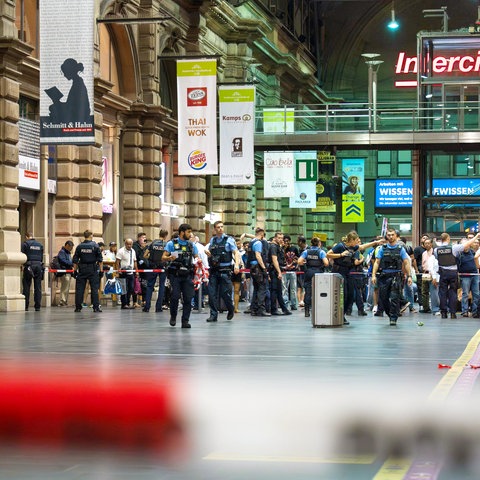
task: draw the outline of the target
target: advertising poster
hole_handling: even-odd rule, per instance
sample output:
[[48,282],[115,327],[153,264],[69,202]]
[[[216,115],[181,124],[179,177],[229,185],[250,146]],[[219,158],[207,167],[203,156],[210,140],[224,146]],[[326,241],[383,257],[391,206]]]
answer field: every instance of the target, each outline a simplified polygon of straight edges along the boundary
[[94,29],[95,25],[94,8],[94,0],[83,0],[79,3],[68,0],[43,0],[39,2],[40,16],[40,138],[41,144],[94,144]]
[[316,203],[316,182],[294,182],[294,189],[295,193],[294,197],[290,197],[289,206],[291,208],[311,208],[315,207]]
[[336,185],[334,176],[335,174],[335,167],[336,157],[325,151],[319,151],[317,155],[318,165],[318,180],[316,186],[316,205],[312,210],[312,212],[325,213],[336,213]]
[[18,185],[19,187],[31,190],[40,190],[40,159],[26,156],[23,155],[19,155],[18,169],[19,173]]
[[250,185],[255,183],[254,172],[254,151],[255,87],[247,85],[243,86],[232,85],[219,87],[220,141],[220,176],[219,181],[220,185]]
[[197,59],[193,60],[177,60],[178,121],[178,175],[201,175],[218,174],[216,119],[216,60],[204,59]]
[[294,124],[295,112],[294,108],[264,108],[263,113],[263,129],[264,133],[294,133]]
[[345,223],[364,223],[364,166],[365,160],[362,158],[354,158],[352,159],[343,159],[342,164],[342,221]]
[[264,152],[264,197],[267,198],[293,197],[295,195],[294,186],[294,152],[280,152]]
[[403,208],[412,206],[413,192],[412,179],[391,179],[387,180],[383,179],[381,180],[377,179],[375,184],[376,188],[375,205],[377,207],[382,207]]

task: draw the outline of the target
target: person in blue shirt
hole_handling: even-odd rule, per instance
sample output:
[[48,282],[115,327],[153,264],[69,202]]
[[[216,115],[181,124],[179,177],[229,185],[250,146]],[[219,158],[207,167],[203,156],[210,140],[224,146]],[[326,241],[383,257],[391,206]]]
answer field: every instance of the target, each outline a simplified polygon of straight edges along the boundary
[[376,259],[372,271],[372,284],[378,284],[380,299],[385,312],[390,317],[390,326],[396,326],[400,311],[400,304],[403,288],[404,272],[406,272],[408,285],[412,285],[411,266],[408,254],[403,246],[398,242],[398,234],[394,228],[388,228],[386,234],[387,244],[380,248],[376,254]]
[[198,257],[198,248],[189,240],[192,232],[192,227],[188,224],[181,224],[178,229],[178,237],[171,240],[166,244],[162,259],[165,262],[170,262],[167,271],[171,288],[170,311],[170,325],[175,327],[180,297],[181,295],[183,306],[181,323],[183,328],[192,328],[189,322],[192,305],[192,301],[194,294],[194,285],[193,281],[194,271],[194,259]]
[[311,242],[311,247],[304,250],[298,260],[298,265],[301,266],[306,265],[306,271],[304,275],[304,284],[305,292],[304,301],[305,317],[310,317],[310,313],[312,301],[312,281],[316,273],[323,273],[329,264],[325,251],[320,246],[320,240],[316,237],[312,237]]
[[216,221],[213,226],[215,234],[205,248],[205,252],[209,259],[210,272],[208,289],[210,312],[207,322],[217,322],[219,306],[219,297],[222,298],[227,309],[227,320],[231,320],[234,316],[233,291],[233,287],[231,278],[232,272],[232,263],[234,273],[238,275],[240,258],[237,246],[235,240],[224,233],[224,225],[222,221]]

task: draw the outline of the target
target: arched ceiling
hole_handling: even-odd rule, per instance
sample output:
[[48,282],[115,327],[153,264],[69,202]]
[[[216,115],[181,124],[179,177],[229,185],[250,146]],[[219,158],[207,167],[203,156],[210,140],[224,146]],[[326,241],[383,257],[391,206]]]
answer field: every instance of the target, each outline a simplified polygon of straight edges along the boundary
[[[378,72],[378,101],[395,100],[414,95],[414,93],[394,88],[394,74],[398,53],[404,51],[411,55],[416,55],[417,35],[418,31],[442,31],[442,17],[424,18],[422,11],[426,9],[438,9],[446,5],[449,18],[449,32],[473,25],[477,18],[477,0],[398,0],[394,3],[390,0],[318,0],[318,13],[321,20],[319,31],[322,45],[320,77],[323,89],[330,94],[350,100],[354,99],[362,101],[367,99],[368,73],[361,53],[379,53],[384,62]],[[388,30],[387,25],[391,15],[392,4],[400,27],[395,31]]]

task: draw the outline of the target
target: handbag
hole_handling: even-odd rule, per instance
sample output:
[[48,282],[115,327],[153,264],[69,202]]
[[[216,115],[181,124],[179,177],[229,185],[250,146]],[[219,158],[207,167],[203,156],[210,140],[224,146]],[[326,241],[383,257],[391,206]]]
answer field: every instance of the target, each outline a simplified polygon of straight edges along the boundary
[[117,294],[117,286],[119,286],[121,291],[121,287],[115,279],[110,279],[106,281],[103,293],[105,294],[103,295]]
[[428,282],[432,281],[432,275],[429,273],[423,273],[422,276],[422,281]]
[[134,293],[137,294],[141,294],[142,291],[140,282],[138,277],[135,277],[134,284]]

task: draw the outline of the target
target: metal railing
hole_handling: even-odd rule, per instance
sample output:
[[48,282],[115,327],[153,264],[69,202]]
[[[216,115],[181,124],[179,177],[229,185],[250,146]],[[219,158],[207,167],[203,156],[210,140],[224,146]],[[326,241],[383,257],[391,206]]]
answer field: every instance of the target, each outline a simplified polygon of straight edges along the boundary
[[[480,102],[469,102],[463,105],[453,102],[445,102],[420,107],[416,104],[378,103],[375,111],[366,103],[348,103],[317,105],[288,105],[273,107],[256,107],[256,134],[303,134],[323,132],[364,132],[377,133],[400,132],[435,132],[480,131]],[[376,121],[371,121],[374,116]],[[375,126],[369,129],[369,125]]]

